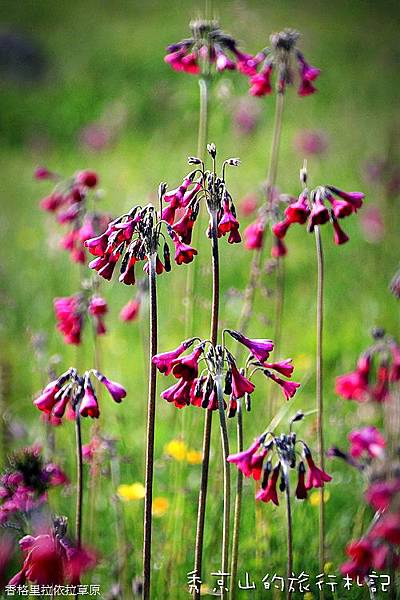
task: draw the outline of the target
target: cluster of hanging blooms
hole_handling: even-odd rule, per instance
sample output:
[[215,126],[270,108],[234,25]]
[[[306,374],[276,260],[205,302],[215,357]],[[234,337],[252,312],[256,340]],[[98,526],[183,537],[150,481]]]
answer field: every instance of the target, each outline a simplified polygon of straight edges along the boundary
[[99,294],[89,295],[84,290],[71,296],[65,297],[55,298],[53,302],[56,320],[57,320],[57,328],[62,334],[65,343],[79,345],[81,342],[81,335],[85,320],[87,315],[93,323],[93,329],[96,335],[102,335],[106,333],[106,329],[104,321],[104,317],[108,310],[107,302]]
[[[164,225],[175,247],[175,261],[177,265],[190,263],[198,251],[186,244],[162,217],[164,210],[163,203],[172,201],[173,192],[166,194],[167,186],[163,182],[159,187],[160,215],[151,203],[144,207],[135,206],[129,212],[112,221],[101,235],[86,241],[85,245],[96,258],[89,263],[89,267],[95,270],[103,279],[111,280],[114,271],[118,261],[122,256],[119,281],[127,285],[132,285],[136,284],[135,265],[141,261],[145,261],[143,270],[148,272],[148,260],[155,254],[155,270],[158,275],[171,270],[170,249],[162,230]],[[160,238],[163,238],[162,261],[159,254]],[[185,190],[189,187],[192,181],[188,180]]]
[[304,441],[297,439],[296,433],[292,432],[292,423],[302,420],[305,415],[299,411],[291,420],[289,433],[276,436],[273,432],[267,431],[260,435],[247,450],[228,456],[227,461],[235,465],[246,477],[252,477],[256,481],[261,481],[261,487],[256,494],[256,499],[266,503],[271,502],[279,506],[278,489],[282,492],[289,489],[290,484],[289,475],[290,470],[297,469],[298,476],[295,497],[300,500],[306,500],[309,489],[322,487],[332,479],[327,473],[315,465],[310,448]]
[[374,343],[362,353],[358,359],[355,371],[337,377],[336,382],[336,393],[345,399],[352,400],[359,402],[364,402],[371,400],[381,403],[386,401],[390,396],[391,385],[400,381],[400,347],[395,339],[391,336],[385,334],[384,330],[378,328],[373,330],[372,334],[374,339]]
[[91,381],[91,375],[93,374],[99,382],[104,385],[115,402],[120,403],[126,395],[126,390],[118,383],[111,381],[99,371],[93,369],[86,371],[81,376],[75,368],[70,368],[55,380],[51,381],[34,401],[35,407],[47,414],[49,414],[62,419],[66,413],[67,418],[75,419],[78,414],[83,417],[87,417],[98,418],[100,414],[99,406],[94,387]]
[[[293,197],[286,194],[282,194],[275,188],[269,191],[265,185],[262,191],[268,202],[263,202],[262,206],[258,211],[256,220],[247,226],[243,233],[244,237],[244,245],[247,250],[260,250],[263,246],[268,224],[274,224],[279,220],[281,212],[281,207],[287,205],[295,200]],[[287,249],[282,239],[274,235],[271,250],[271,256],[274,258],[281,258],[287,254]]]
[[9,524],[11,520],[16,527],[24,522],[27,515],[47,501],[47,493],[50,488],[68,483],[68,478],[58,465],[51,463],[46,463],[43,458],[41,446],[33,446],[21,450],[12,455],[9,460],[9,465],[1,475],[0,480],[0,524]]
[[41,533],[37,536],[27,535],[19,540],[19,546],[25,557],[21,570],[10,580],[9,585],[18,586],[28,582],[43,585],[60,585],[67,584],[76,585],[80,583],[81,576],[96,565],[97,560],[94,553],[81,546],[77,546],[66,536],[67,530],[67,517],[56,517],[52,530],[47,533]]
[[374,570],[398,569],[400,565],[399,547],[400,543],[400,474],[398,458],[398,446],[394,448],[394,456],[392,456],[385,439],[375,427],[368,426],[349,434],[350,452],[346,453],[335,447],[328,450],[328,456],[340,458],[363,473],[367,481],[367,488],[365,494],[366,501],[375,510],[375,515],[367,532],[361,539],[351,541],[347,546],[346,553],[349,559],[341,568],[342,573],[351,577],[365,579]]
[[385,455],[386,440],[375,426],[367,426],[349,433],[348,438],[350,445],[349,453],[343,451],[337,447],[333,447],[328,450],[327,455],[331,458],[338,457],[362,472],[368,470],[372,460],[378,458],[383,459]]
[[320,69],[314,67],[307,63],[302,53],[297,46],[300,35],[296,30],[286,29],[270,36],[271,47],[265,48],[255,56],[247,59],[244,63],[242,70],[250,79],[250,94],[258,97],[271,94],[273,90],[272,76],[275,69],[276,75],[276,89],[279,94],[284,94],[288,85],[292,85],[298,82],[298,96],[308,96],[317,91],[313,84],[320,74]]
[[[255,391],[255,386],[251,379],[258,370],[280,386],[284,395],[287,400],[294,396],[300,384],[289,380],[283,379],[279,375],[290,378],[294,369],[290,358],[279,362],[267,362],[274,345],[271,340],[263,339],[250,339],[236,331],[227,329],[223,332],[229,334],[248,349],[250,353],[247,360],[245,369],[238,368],[235,358],[225,345],[213,346],[210,341],[194,338],[184,341],[175,350],[155,355],[152,359],[158,370],[165,376],[171,374],[179,381],[161,393],[161,397],[174,404],[178,408],[192,405],[215,411],[220,408],[219,401],[226,409],[226,402],[222,399],[225,394],[229,399],[229,409],[228,416],[233,417],[237,410],[237,401],[245,397],[246,407],[250,411],[251,403],[251,394]],[[190,353],[182,356],[195,342],[199,342]]]
[[237,42],[229,35],[222,31],[217,20],[195,20],[190,23],[191,37],[166,47],[168,52],[164,59],[174,70],[195,75],[201,75],[208,74],[213,67],[218,72],[223,72],[227,70],[237,70],[247,75],[250,67],[255,68],[257,63],[262,57],[254,57],[239,50]]
[[[212,230],[215,225],[218,238],[228,235],[228,243],[238,243],[242,240],[239,231],[239,223],[236,217],[236,209],[226,185],[225,174],[227,166],[237,166],[241,163],[238,158],[231,158],[223,161],[221,175],[216,173],[216,156],[217,152],[215,144],[207,144],[207,150],[212,160],[212,170],[205,170],[204,162],[198,157],[188,157],[189,164],[199,166],[195,170],[186,175],[181,185],[165,195],[164,200],[169,204],[161,211],[162,220],[169,224],[168,231],[179,252],[192,253],[193,249],[186,245],[191,243],[193,227],[199,213],[200,202],[205,201],[210,217],[210,221],[207,233],[208,237],[212,237]],[[180,264],[179,260],[187,262],[182,258],[175,256],[175,260]]]
[[98,212],[88,211],[88,205],[90,200],[97,197],[94,191],[98,184],[98,176],[94,171],[83,170],[66,179],[59,175],[43,167],[38,167],[35,173],[36,179],[53,181],[54,188],[50,195],[43,198],[40,202],[40,207],[44,210],[55,214],[59,223],[70,227],[69,231],[62,237],[60,243],[61,247],[68,251],[72,260],[78,263],[85,263],[86,258],[83,243],[88,239],[96,235],[105,228],[110,220],[109,216]]
[[275,236],[280,239],[284,238],[290,226],[296,223],[303,225],[307,223],[307,228],[308,232],[313,232],[315,226],[319,226],[329,222],[332,224],[334,231],[334,242],[339,245],[347,242],[349,238],[339,225],[339,220],[349,216],[357,211],[362,206],[364,195],[362,192],[346,192],[336,187],[329,185],[319,186],[311,191],[306,187],[307,179],[307,172],[304,166],[300,172],[300,178],[303,185],[303,190],[297,199],[288,206],[285,210],[285,219],[275,224],[272,229]]

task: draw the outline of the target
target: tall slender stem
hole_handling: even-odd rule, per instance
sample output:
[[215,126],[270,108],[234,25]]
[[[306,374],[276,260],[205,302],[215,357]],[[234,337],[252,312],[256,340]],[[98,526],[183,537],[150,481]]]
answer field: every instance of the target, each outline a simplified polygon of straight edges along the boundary
[[75,420],[76,446],[77,479],[76,511],[75,530],[76,541],[78,548],[81,546],[82,536],[82,515],[83,493],[83,468],[82,447],[81,424],[79,412],[77,409]]
[[[122,597],[125,593],[125,576],[126,548],[126,544],[124,524],[124,517],[119,497],[116,494],[113,499],[115,518],[115,529],[117,549],[116,575]],[[110,468],[112,485],[114,490],[117,490],[120,483],[120,468],[118,455],[115,447],[112,446],[110,460]]]
[[[79,407],[76,407],[75,425],[76,441],[76,446],[77,482],[76,501],[75,532],[76,542],[78,549],[81,547],[82,539],[82,516],[83,494],[83,466],[82,447],[81,424],[79,411]],[[74,598],[76,599],[80,598],[78,592],[74,592]]]
[[[234,518],[232,542],[231,575],[230,600],[235,600],[236,594],[236,582],[238,561],[239,543],[239,536],[241,515],[243,480],[243,473],[237,469],[236,495],[235,499]],[[238,399],[237,414],[237,452],[243,452],[243,419],[241,399]]]
[[230,464],[227,460],[229,453],[229,442],[224,405],[222,378],[221,372],[216,376],[216,385],[220,423],[223,463],[223,523],[222,542],[221,563],[222,579],[223,583],[221,597],[223,600],[227,598],[227,592],[228,588],[226,585],[228,580],[229,550],[230,514]]
[[[210,78],[207,74],[199,78],[199,117],[198,132],[197,155],[200,159],[204,159],[208,134],[209,102],[209,92]],[[191,269],[187,269],[186,282],[186,289],[184,307],[185,305],[185,336],[188,337],[192,334],[194,313],[193,293],[196,288],[197,274],[197,263],[195,260]],[[199,222],[198,226],[194,228],[193,237],[193,243],[194,247],[198,248],[200,230],[203,228]],[[198,218],[202,218],[200,213]]]
[[148,400],[147,426],[146,445],[145,488],[144,527],[143,568],[143,600],[150,600],[151,571],[151,547],[152,525],[152,503],[154,458],[155,416],[156,394],[156,368],[152,361],[153,356],[157,353],[157,300],[156,277],[156,252],[151,252],[148,262],[150,319],[149,377]]
[[286,501],[287,523],[287,592],[286,596],[287,600],[290,600],[292,597],[292,592],[290,589],[290,578],[292,577],[293,567],[293,552],[292,529],[292,516],[291,507],[290,488],[290,484],[288,474],[287,472],[285,475],[285,489]]
[[[317,301],[316,324],[316,394],[318,450],[321,467],[324,471],[325,456],[324,455],[324,424],[323,401],[323,312],[324,290],[324,260],[321,236],[319,225],[314,228],[315,234],[317,261]],[[323,486],[320,490],[319,517],[319,562],[320,572],[322,572],[325,564],[325,516],[324,489]]]
[[[284,94],[277,93],[276,100],[275,113],[272,142],[270,158],[268,165],[266,187],[266,196],[267,210],[271,208],[273,197],[273,190],[276,183],[282,126],[284,103]],[[246,332],[248,323],[251,315],[258,283],[261,271],[261,261],[263,247],[255,251],[250,272],[249,280],[244,295],[244,302],[238,328],[242,333]],[[277,290],[277,296],[276,319],[275,328],[280,332],[280,325],[282,317],[283,295],[283,288],[281,291]]]
[[[212,420],[212,410],[206,410],[204,426],[202,454],[203,452],[203,457],[198,505],[198,509],[195,549],[194,570],[196,575],[201,578],[205,514],[207,493],[210,449]],[[217,343],[219,311],[219,258],[216,213],[211,216],[212,221],[211,225],[212,245],[212,304],[210,334],[210,339],[213,346]],[[195,600],[200,599],[200,590],[196,589],[193,594]]]

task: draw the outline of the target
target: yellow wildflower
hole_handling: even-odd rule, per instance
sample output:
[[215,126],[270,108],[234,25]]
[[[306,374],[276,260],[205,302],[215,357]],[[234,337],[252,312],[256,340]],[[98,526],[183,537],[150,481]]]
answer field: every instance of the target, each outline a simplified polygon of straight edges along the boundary
[[164,453],[171,457],[180,462],[184,461],[186,459],[188,450],[186,443],[182,440],[177,439],[173,439],[164,446]]
[[330,574],[334,573],[335,570],[334,565],[332,562],[326,562],[324,566],[324,573],[326,574]]
[[163,497],[155,497],[152,503],[152,512],[153,516],[158,517],[162,517],[167,511],[169,507],[169,502],[167,498]]
[[141,483],[137,482],[132,484],[122,484],[118,486],[117,493],[120,498],[124,501],[128,501],[140,499],[144,498],[145,494],[145,488]]
[[[320,491],[315,491],[310,494],[309,501],[311,505],[312,506],[316,507],[320,505]],[[324,491],[324,500],[325,504],[330,498],[330,492],[328,491]]]
[[203,455],[202,452],[191,449],[187,451],[186,459],[189,464],[195,465],[200,464],[201,464],[203,459]]

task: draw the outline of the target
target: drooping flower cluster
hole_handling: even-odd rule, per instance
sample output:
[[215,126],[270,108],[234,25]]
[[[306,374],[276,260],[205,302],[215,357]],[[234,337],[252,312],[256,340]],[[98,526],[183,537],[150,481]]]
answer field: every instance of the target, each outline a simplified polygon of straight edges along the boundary
[[[246,249],[251,250],[259,250],[263,247],[268,225],[270,226],[274,224],[279,220],[283,204],[285,206],[295,199],[287,194],[282,194],[275,188],[269,191],[265,185],[263,188],[263,194],[268,201],[263,203],[262,207],[258,211],[256,220],[245,228],[244,233],[244,244]],[[274,235],[272,240],[271,255],[274,258],[281,258],[287,254],[287,248],[282,239]]]
[[95,196],[94,190],[98,184],[98,177],[95,172],[88,170],[79,171],[69,178],[65,179],[43,167],[39,167],[35,173],[35,177],[40,180],[48,179],[54,182],[55,186],[51,194],[41,200],[40,207],[44,210],[55,214],[58,222],[63,225],[69,225],[70,229],[61,239],[60,243],[61,247],[69,252],[71,259],[75,262],[84,264],[86,258],[83,243],[88,239],[95,236],[106,227],[110,220],[109,216],[98,212],[88,211],[88,200]]
[[67,410],[67,417],[74,419],[78,414],[83,417],[99,418],[100,413],[98,401],[91,379],[92,374],[96,377],[98,381],[104,385],[115,402],[120,403],[126,395],[126,390],[118,383],[111,381],[99,371],[93,369],[86,371],[81,376],[75,368],[70,368],[58,378],[50,382],[41,393],[34,401],[35,406],[40,410],[55,417],[62,418]]
[[41,585],[60,585],[67,584],[76,585],[80,583],[81,575],[94,567],[97,561],[94,553],[81,546],[77,547],[66,537],[67,527],[67,519],[63,517],[57,517],[54,522],[53,530],[47,533],[42,533],[36,536],[27,535],[19,540],[19,546],[25,556],[23,565],[20,571],[10,580],[9,585],[19,586],[28,581]]
[[214,220],[219,238],[228,234],[228,243],[238,243],[242,240],[239,231],[239,223],[236,217],[236,210],[231,196],[226,186],[225,175],[226,166],[238,166],[241,162],[236,158],[227,159],[223,163],[220,177],[216,172],[216,148],[214,144],[208,144],[207,150],[212,159],[212,170],[205,170],[204,162],[196,157],[189,157],[188,163],[200,167],[185,176],[181,185],[164,196],[164,200],[169,204],[163,209],[161,215],[163,220],[169,224],[169,233],[175,243],[176,251],[175,259],[177,263],[186,262],[185,257],[187,253],[191,256],[193,249],[186,245],[191,243],[193,227],[198,215],[201,201],[205,201],[210,217],[210,222],[207,234],[210,238]]
[[19,515],[26,515],[47,501],[47,491],[52,487],[68,483],[68,478],[58,465],[45,462],[42,456],[40,447],[36,446],[23,449],[10,457],[9,465],[0,477],[0,524],[8,523],[12,519],[19,520]]
[[[277,238],[282,240],[285,236],[290,226],[296,223],[303,225],[307,223],[307,228],[308,232],[313,232],[315,227],[331,221],[334,231],[334,242],[339,245],[347,242],[349,238],[339,225],[339,220],[344,218],[356,212],[362,206],[364,195],[362,192],[346,192],[334,186],[328,185],[323,185],[311,190],[305,187],[297,199],[288,206],[285,210],[285,218],[273,226],[273,233]],[[306,170],[302,168],[300,175],[303,185],[306,186],[307,175]],[[325,204],[329,203],[329,207]]]
[[102,335],[106,333],[106,329],[104,321],[104,317],[108,310],[107,302],[102,297],[97,294],[90,296],[87,293],[82,292],[66,297],[55,298],[53,302],[57,324],[57,328],[62,334],[65,343],[79,345],[81,342],[81,335],[86,315],[92,320],[94,331],[96,335]]
[[[247,409],[250,410],[251,395],[255,389],[255,385],[251,380],[256,371],[261,371],[270,379],[280,386],[284,395],[287,400],[294,396],[300,384],[295,382],[283,379],[279,375],[290,378],[293,372],[293,367],[290,359],[277,362],[267,362],[274,345],[271,340],[263,339],[249,339],[237,331],[226,329],[226,333],[245,346],[250,352],[245,369],[238,368],[235,358],[225,345],[218,345],[214,347],[208,340],[201,340],[194,338],[184,341],[174,350],[153,356],[153,362],[161,373],[167,376],[172,373],[178,382],[161,393],[161,397],[170,402],[174,403],[177,408],[182,408],[191,404],[210,410],[215,410],[219,409],[218,396],[218,382],[221,382],[221,395],[229,396],[229,411],[228,416],[233,417],[237,410],[237,400],[245,397]],[[182,356],[197,340],[199,342],[190,354]],[[203,369],[199,368],[199,362],[204,360]],[[224,400],[224,409],[226,404]]]
[[[290,433],[277,436],[272,432],[268,431],[259,436],[247,450],[228,456],[227,461],[233,464],[247,477],[252,477],[256,481],[261,481],[261,487],[256,494],[256,499],[266,503],[271,502],[279,506],[278,489],[283,492],[290,486],[289,471],[297,468],[298,478],[295,493],[296,499],[305,500],[310,489],[323,487],[325,483],[332,479],[327,473],[315,465],[310,448],[304,441],[298,440],[296,434],[292,431],[290,425]],[[291,422],[299,421],[305,416],[299,411]],[[297,449],[300,444],[301,452]]]
[[385,451],[386,441],[382,434],[374,426],[367,426],[349,433],[348,438],[350,445],[350,453],[345,452],[334,446],[328,450],[327,455],[331,458],[335,457],[340,458],[357,469],[362,472],[369,468],[373,460],[377,458],[382,459],[385,457]]
[[349,441],[351,442],[350,455],[336,448],[331,448],[328,452],[329,456],[342,458],[350,465],[355,467],[365,475],[367,480],[367,489],[365,493],[365,498],[368,504],[376,511],[375,516],[366,534],[360,539],[351,541],[347,546],[346,550],[349,560],[341,566],[342,573],[354,578],[358,577],[363,579],[368,577],[372,570],[385,570],[393,568],[397,569],[400,565],[400,556],[399,552],[400,540],[400,484],[398,454],[391,458],[390,453],[386,451],[386,441],[376,428],[370,426],[349,433]]
[[[122,256],[119,281],[127,285],[134,285],[136,281],[135,272],[135,264],[141,261],[145,261],[144,270],[148,270],[148,260],[152,255],[156,255],[155,269],[158,276],[164,271],[171,271],[170,249],[161,230],[163,223],[153,205],[149,204],[143,208],[138,206],[133,207],[129,213],[122,215],[110,223],[105,232],[99,236],[88,240],[85,243],[90,253],[97,257],[89,263],[89,267],[95,270],[104,279],[111,280],[116,265]],[[175,246],[175,262],[179,264],[191,262],[196,254],[196,250],[181,242],[177,234],[168,226],[168,232]],[[159,188],[159,198],[161,208],[166,195],[166,184],[161,184]],[[159,255],[160,238],[164,237],[163,252],[163,263]]]
[[223,72],[227,70],[237,70],[247,75],[250,67],[255,68],[258,60],[262,60],[262,56],[254,57],[239,50],[237,42],[232,37],[221,30],[218,21],[199,20],[191,21],[190,26],[192,36],[177,43],[167,46],[168,52],[164,59],[174,70],[195,75],[208,74],[213,66],[217,72]]
[[390,395],[390,389],[392,384],[400,381],[400,347],[394,338],[388,335],[381,329],[377,329],[373,331],[374,343],[360,355],[355,370],[349,373],[337,377],[336,382],[336,393],[345,399],[352,400],[359,402],[364,402],[371,400],[381,403],[386,401]]
[[275,68],[276,74],[276,88],[278,93],[284,94],[288,85],[292,85],[298,80],[298,95],[307,97],[317,91],[313,84],[321,70],[307,63],[302,53],[297,47],[297,43],[300,36],[299,32],[291,29],[286,29],[270,36],[271,47],[264,49],[254,57],[247,60],[245,64],[246,68],[243,72],[250,77],[250,94],[254,96],[264,96],[272,93],[273,89],[271,78]]

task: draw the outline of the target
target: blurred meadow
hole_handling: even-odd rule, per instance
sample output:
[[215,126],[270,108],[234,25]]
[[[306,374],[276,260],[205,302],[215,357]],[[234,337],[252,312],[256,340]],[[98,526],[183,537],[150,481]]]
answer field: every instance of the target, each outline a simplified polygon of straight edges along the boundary
[[[49,191],[48,183],[33,181],[33,170],[40,164],[66,176],[83,167],[97,171],[103,192],[99,207],[117,216],[136,204],[155,200],[160,180],[175,188],[186,171],[188,155],[197,154],[198,84],[196,77],[172,71],[163,61],[166,46],[187,36],[189,20],[202,14],[202,2],[69,0],[1,1],[0,81],[1,193],[0,231],[3,239],[1,259],[1,394],[9,434],[3,453],[37,442],[47,448],[47,431],[31,401],[46,381],[47,357],[57,357],[57,374],[74,364],[81,370],[92,367],[93,339],[87,327],[81,347],[66,346],[55,326],[52,298],[77,292],[80,270],[58,246],[61,227],[37,205]],[[290,26],[302,32],[300,46],[311,62],[322,69],[317,95],[300,99],[292,88],[287,94],[277,184],[282,193],[299,194],[299,172],[304,156],[294,142],[303,130],[319,130],[328,140],[323,154],[307,157],[311,186],[329,182],[346,190],[363,190],[366,194],[365,208],[346,222],[350,243],[338,247],[333,244],[331,227],[322,231],[326,259],[325,354],[326,445],[347,448],[347,433],[358,424],[380,423],[377,409],[346,401],[334,395],[334,377],[353,368],[358,355],[370,342],[370,330],[378,326],[397,336],[399,332],[398,300],[389,292],[389,283],[398,266],[398,194],[366,176],[366,163],[388,157],[399,166],[398,66],[400,55],[397,2],[303,0],[278,2],[228,0],[213,4],[224,30],[232,34],[252,54],[267,44],[270,33]],[[90,518],[89,489],[85,489],[83,539],[98,550],[102,560],[89,579],[100,584],[104,598],[116,580],[116,539],[125,539],[124,572],[126,587],[124,598],[132,598],[131,581],[141,576],[143,498],[119,498],[116,484],[143,483],[148,349],[147,303],[143,303],[138,321],[122,323],[117,314],[137,290],[114,282],[101,282],[101,292],[109,303],[108,332],[100,341],[102,370],[127,388],[127,398],[118,406],[101,396],[100,433],[117,440],[120,473],[111,478],[110,465],[105,460],[95,496],[94,515]],[[192,570],[204,411],[191,406],[181,410],[157,398],[154,496],[153,599],[187,598],[187,573]],[[257,192],[265,176],[271,141],[274,97],[249,98],[246,78],[234,72],[214,78],[211,90],[211,116],[208,139],[216,143],[219,157],[239,156],[243,164],[229,173],[229,189],[238,208],[242,231],[252,218],[240,216],[240,200]],[[288,419],[298,410],[313,410],[315,401],[315,306],[316,270],[314,237],[296,226],[287,234],[286,283],[280,356],[293,358],[296,380],[305,384],[289,403],[279,396],[280,421],[276,431],[286,431]],[[278,592],[263,592],[261,580],[268,573],[284,574],[286,552],[284,506],[255,505],[253,481],[244,481],[243,520],[239,558],[239,576],[248,572],[257,583],[257,592],[238,591],[238,598],[280,597]],[[371,515],[363,503],[362,477],[337,460],[327,460],[327,471],[334,477],[327,489],[327,533],[329,569],[337,573],[348,539],[360,535]],[[204,556],[205,594],[216,584],[210,573],[219,569],[222,472],[219,429],[214,419]],[[159,351],[172,349],[185,337],[183,297],[188,265],[159,276]],[[241,246],[222,243],[221,248],[221,326],[236,328],[252,255]],[[312,494],[309,502],[294,504],[294,562],[297,572],[318,573],[318,494]],[[208,337],[210,300],[209,241],[201,234],[196,260],[200,281],[194,302],[194,335]],[[258,292],[248,332],[252,337],[273,337],[275,275],[266,275]],[[252,412],[244,414],[244,447],[269,424],[270,383],[258,381]],[[56,459],[74,482],[75,467],[73,423],[67,422],[53,430]],[[49,492],[51,509],[74,520],[74,486]],[[295,428],[316,449],[315,414]],[[44,356],[38,358],[32,340],[40,334],[46,335]],[[383,221],[373,228],[364,214],[375,206]],[[86,419],[82,424],[84,443],[90,441],[93,424]],[[365,591],[356,588],[335,598],[364,598]],[[255,119],[250,128],[240,124],[243,111]],[[25,45],[25,62],[8,49]],[[173,382],[158,375],[158,394]],[[235,448],[235,424],[229,422],[231,445]],[[196,453],[183,452],[178,440]],[[10,569],[10,577],[17,569],[17,559]]]

